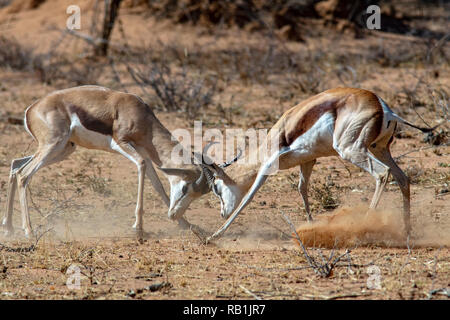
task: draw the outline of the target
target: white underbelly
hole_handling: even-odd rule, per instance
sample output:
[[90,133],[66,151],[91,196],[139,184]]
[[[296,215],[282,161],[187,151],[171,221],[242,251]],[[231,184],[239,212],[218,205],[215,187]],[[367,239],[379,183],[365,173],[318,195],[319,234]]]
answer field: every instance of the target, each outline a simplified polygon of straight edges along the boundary
[[304,157],[310,154],[316,156],[318,155],[323,156],[333,154],[333,149],[332,147],[333,143],[334,121],[334,116],[330,113],[326,113],[318,119],[318,120],[310,129],[300,136],[292,143],[290,147],[294,156]]
[[77,115],[73,114],[71,117],[71,136],[70,141],[71,141],[80,146],[91,149],[99,149],[107,151],[112,151],[111,146],[112,137],[110,135],[106,135],[90,130],[89,130],[82,125]]
[[310,129],[300,136],[295,139],[289,147],[290,151],[281,157],[281,161],[279,164],[279,168],[283,170],[291,168],[300,164],[308,162],[320,157],[335,155],[336,153],[333,146],[334,118],[332,114],[324,114]]

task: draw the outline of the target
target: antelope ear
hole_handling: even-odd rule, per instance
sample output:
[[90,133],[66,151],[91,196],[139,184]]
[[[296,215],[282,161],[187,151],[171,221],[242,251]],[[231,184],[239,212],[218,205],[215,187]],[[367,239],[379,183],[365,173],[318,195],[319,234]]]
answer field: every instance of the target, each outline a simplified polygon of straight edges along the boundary
[[194,170],[177,168],[163,168],[159,167],[159,169],[165,173],[165,174],[174,176],[178,176],[184,179],[189,180],[194,180],[197,178],[198,174],[199,173]]

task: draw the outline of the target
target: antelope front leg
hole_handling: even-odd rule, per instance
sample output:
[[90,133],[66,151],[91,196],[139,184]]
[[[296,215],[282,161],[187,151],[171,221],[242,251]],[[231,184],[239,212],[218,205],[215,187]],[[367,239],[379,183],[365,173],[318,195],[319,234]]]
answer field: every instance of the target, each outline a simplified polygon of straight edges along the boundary
[[316,160],[314,160],[309,162],[301,164],[300,167],[300,177],[298,186],[298,190],[302,198],[305,208],[305,210],[307,214],[307,218],[308,222],[313,220],[311,215],[308,197],[308,186],[313,167],[316,162]]
[[135,214],[136,219],[134,224],[133,227],[137,232],[142,232],[143,230],[143,198],[144,186],[144,182],[146,167],[145,161],[142,158],[142,161],[138,163],[138,190],[137,203],[136,207]]
[[146,163],[144,157],[139,154],[136,150],[130,143],[118,140],[120,141],[111,140],[111,149],[115,150],[130,160],[135,163],[138,169],[138,191],[137,202],[135,212],[135,216],[136,220],[132,227],[141,235],[143,231],[143,202],[144,180],[146,172]]
[[13,208],[15,195],[17,188],[17,172],[21,169],[32,160],[33,156],[30,156],[18,159],[14,159],[11,164],[10,176],[9,177],[7,195],[7,200],[6,211],[4,217],[2,221],[2,225],[6,228],[5,235],[12,235],[14,232],[12,221]]

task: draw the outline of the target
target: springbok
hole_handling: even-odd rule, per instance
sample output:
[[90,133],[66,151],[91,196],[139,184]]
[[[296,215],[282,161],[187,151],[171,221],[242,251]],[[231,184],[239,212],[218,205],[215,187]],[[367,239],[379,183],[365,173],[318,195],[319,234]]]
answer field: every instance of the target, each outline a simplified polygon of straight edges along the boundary
[[[430,132],[435,128],[420,128],[404,120],[394,113],[380,97],[367,90],[352,88],[334,88],[309,98],[285,112],[269,132],[265,148],[273,144],[273,138],[279,149],[268,156],[268,160],[256,165],[236,165],[227,173],[213,164],[205,167],[210,171],[207,176],[213,191],[221,200],[221,216],[228,219],[214,234],[205,240],[209,241],[220,236],[230,225],[237,216],[248,204],[269,175],[278,163],[278,169],[283,170],[300,165],[300,180],[298,186],[307,214],[308,220],[312,220],[307,193],[308,184],[316,158],[330,156],[339,156],[368,172],[376,179],[376,188],[369,208],[376,208],[390,172],[400,187],[403,198],[403,214],[405,229],[408,237],[411,231],[410,218],[410,193],[409,180],[395,162],[390,153],[390,146],[397,123],[405,124],[425,132]],[[242,162],[246,162],[245,157]]]
[[[6,229],[6,234],[13,233],[12,217],[15,192],[18,187],[22,216],[22,225],[26,236],[31,236],[32,230],[26,196],[26,188],[32,177],[39,169],[63,160],[73,153],[77,145],[87,148],[107,151],[121,154],[134,163],[138,169],[138,194],[133,228],[140,233],[143,229],[143,195],[145,174],[149,177],[154,187],[168,207],[168,216],[185,228],[191,225],[182,217],[190,202],[211,190],[203,168],[197,164],[175,164],[171,157],[172,150],[176,147],[181,150],[178,142],[156,117],[150,107],[135,95],[111,90],[100,86],[82,86],[53,92],[30,106],[25,110],[24,126],[27,131],[38,143],[36,154],[12,161],[8,187],[6,211],[2,224]],[[153,166],[152,162],[156,164],[168,178],[170,185],[170,201]],[[221,165],[226,166],[235,160]]]

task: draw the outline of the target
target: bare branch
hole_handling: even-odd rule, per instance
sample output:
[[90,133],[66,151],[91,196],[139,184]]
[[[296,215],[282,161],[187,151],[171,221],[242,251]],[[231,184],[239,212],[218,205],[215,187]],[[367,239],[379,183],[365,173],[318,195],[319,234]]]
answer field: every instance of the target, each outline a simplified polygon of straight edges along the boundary
[[310,255],[303,244],[303,243],[294,226],[288,217],[282,212],[281,213],[290,227],[298,242],[309,265],[313,268],[314,272],[320,276],[326,278],[332,276],[332,271],[338,262],[345,256],[349,257],[350,250],[347,249],[345,253],[333,259],[335,248],[331,251],[329,258],[327,259],[323,256],[322,251],[318,249],[319,256],[323,262],[322,264],[317,262],[315,258]]

